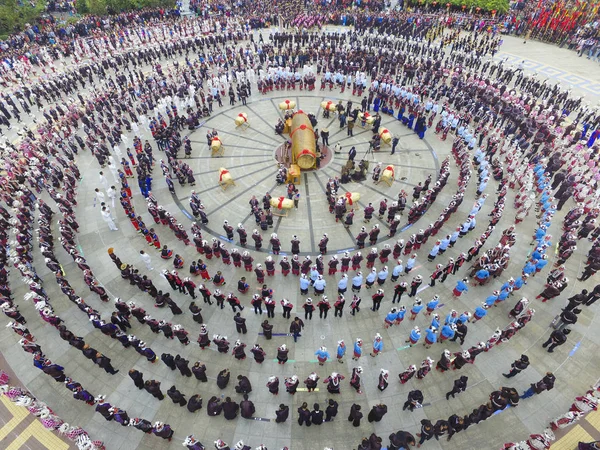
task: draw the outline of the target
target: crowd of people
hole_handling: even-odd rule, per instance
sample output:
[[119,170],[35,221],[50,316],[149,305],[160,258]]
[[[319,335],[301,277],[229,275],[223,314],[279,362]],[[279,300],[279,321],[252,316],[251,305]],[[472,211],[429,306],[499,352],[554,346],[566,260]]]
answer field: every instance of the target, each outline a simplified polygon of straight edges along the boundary
[[[585,240],[593,241],[580,279],[584,281],[600,270],[597,182],[600,115],[566,90],[517,68],[481,58],[498,50],[499,38],[483,33],[436,35],[433,20],[420,20],[406,13],[391,13],[380,21],[369,20],[369,11],[355,14],[353,32],[334,34],[284,30],[256,39],[251,29],[265,24],[265,14],[248,3],[255,16],[245,19],[236,14],[187,19],[160,10],[102,18],[86,18],[62,31],[49,24],[41,29],[33,27],[3,43],[2,84],[7,88],[0,102],[1,131],[19,127],[21,142],[4,144],[6,174],[2,178],[2,236],[1,307],[37,368],[72,390],[74,398],[94,406],[103,417],[170,440],[174,433],[168,424],[133,417],[68,377],[68,369],[50,360],[27,328],[9,284],[9,266],[13,264],[28,286],[41,319],[94,364],[113,376],[117,371],[110,359],[73,334],[55,312],[33,265],[34,215],[38,210],[37,240],[45,263],[62,291],[102,334],[116,340],[153,363],[159,356],[129,331],[131,315],[156,334],[189,345],[189,334],[182,325],[156,320],[133,302],[116,301],[109,320],[77,295],[64,274],[54,248],[52,207],[41,198],[47,194],[61,211],[58,241],[72,258],[88,288],[104,303],[111,299],[77,246],[78,223],[75,213],[81,153],[90,150],[100,169],[108,168],[118,189],[100,171],[95,199],[110,230],[117,230],[112,209],[117,198],[133,227],[162,258],[173,262],[173,270],[164,274],[175,295],[161,292],[151,279],[111,250],[109,255],[123,279],[150,295],[158,309],[167,306],[174,315],[184,314],[175,299],[179,293],[196,299],[196,287],[206,305],[231,306],[239,338],[231,348],[223,329],[211,339],[197,303],[188,308],[201,328],[198,343],[202,349],[215,345],[219,352],[245,359],[243,303],[250,285],[243,275],[226,290],[221,263],[253,273],[262,292],[251,297],[255,313],[262,314],[263,303],[271,320],[278,300],[295,341],[318,308],[322,321],[333,306],[336,320],[346,310],[360,321],[361,292],[377,288],[371,296],[373,316],[392,297],[392,309],[380,320],[384,328],[401,324],[408,309],[412,321],[425,319],[424,325],[410,327],[407,345],[464,342],[468,328],[486,316],[489,308],[509,299],[548,264],[552,236],[547,233],[557,213],[572,197],[577,202],[565,216],[557,261],[540,296],[544,301],[560,296],[567,286],[564,263]],[[251,233],[255,251],[262,249],[264,231],[273,255],[254,265],[253,255],[244,250],[248,233],[243,226],[222,225],[230,245],[208,236],[203,227],[209,220],[199,195],[193,193],[189,202],[200,223],[193,223],[190,233],[152,196],[153,164],[158,161],[170,192],[176,193],[173,177],[183,186],[195,181],[179,150],[192,151],[182,132],[190,118],[206,117],[227,93],[232,103],[251,97],[255,86],[281,84],[288,90],[308,73],[320,77],[333,89],[347,90],[363,113],[381,108],[400,120],[409,115],[453,140],[452,155],[458,167],[457,190],[450,203],[433,223],[391,245],[383,241],[396,235],[405,207],[409,225],[421,222],[450,178],[450,158],[443,161],[435,177],[418,182],[410,204],[405,191],[380,202],[378,214],[372,204],[363,210],[363,222],[387,216],[387,222],[361,228],[355,239],[357,251],[327,258],[327,233],[318,241],[319,256],[299,258],[301,243],[296,237],[290,242],[291,256],[277,257],[284,244],[269,229],[273,222],[269,192],[260,201],[254,197],[249,201],[258,229]],[[431,263],[430,287],[455,277],[457,297],[486,284],[514,265],[515,227],[535,210],[537,222],[531,254],[518,262],[524,267],[472,311],[451,311],[441,320],[438,295],[425,303],[419,296],[423,274],[387,287],[412,271],[419,256]],[[484,342],[452,352],[444,350],[435,367],[441,372],[475,362],[476,355],[510,339],[535,316],[529,299],[520,298],[510,312],[512,322]],[[511,387],[491,394],[489,402],[468,415],[455,414],[447,420],[421,423],[420,443],[465,429],[519,399]],[[600,295],[600,287],[572,296],[545,347],[550,352],[564,343],[583,306],[593,304]],[[466,253],[434,265],[436,259],[476,228],[478,214],[490,194],[491,177],[499,183],[487,228]],[[300,295],[313,295],[295,308],[304,310],[304,321],[290,318],[294,305],[287,298],[275,299],[267,281],[280,266],[282,276],[298,276]],[[222,403],[215,397],[208,401],[207,414],[236,418],[238,405],[243,418],[252,418],[254,408],[244,374],[240,374],[237,392],[246,396],[240,405],[228,398]],[[340,181],[332,177],[325,188],[332,218],[349,228],[354,225],[346,194],[339,196]],[[508,189],[517,190],[515,225],[505,229],[496,246],[480,252],[505,213],[504,201]],[[185,246],[193,244],[198,255],[189,267],[189,277],[180,277],[186,256],[162,245],[157,234],[167,226]],[[168,367],[204,382],[206,367],[200,361],[190,370],[185,356],[161,355]],[[335,416],[329,402],[324,417],[319,404],[299,409],[299,425],[319,424]],[[401,383],[426,377],[435,361],[430,358],[398,375]],[[174,386],[167,393],[173,402],[197,411],[203,403],[199,393],[189,399]],[[154,227],[147,227],[133,200],[139,194],[126,181],[135,175]],[[129,372],[136,386],[161,399],[160,382]],[[466,215],[459,208],[472,179],[476,181],[477,200]],[[392,433],[389,448],[402,448],[417,442],[409,432]],[[335,372],[325,379],[329,393],[339,393],[343,375]],[[555,380],[549,377],[526,392],[522,398],[551,389]],[[362,368],[356,364],[348,381],[360,394]],[[374,434],[358,447],[364,450],[382,448],[381,439]],[[320,20],[300,15],[294,19],[299,29],[315,26]],[[406,410],[424,404],[421,391],[412,390]],[[349,421],[360,427],[360,404],[351,406]],[[299,382],[296,374],[284,380],[287,392],[293,394]],[[279,345],[275,359],[285,365],[290,349]],[[381,335],[373,339],[372,358],[384,350]],[[362,278],[362,251],[368,238],[371,247],[364,257],[369,274]],[[266,357],[258,343],[251,350],[257,364]],[[383,369],[375,383],[384,391],[389,373]],[[308,389],[314,389],[320,377],[315,372],[304,381]],[[221,371],[216,379],[220,389],[227,387],[228,373]],[[353,345],[354,362],[362,356],[362,338]],[[204,448],[192,435],[183,444],[192,449]],[[337,361],[343,361],[345,345],[341,338],[336,349]],[[267,381],[269,392],[278,394],[279,378]],[[279,423],[288,419],[284,403],[276,412]],[[260,326],[267,340],[273,325],[267,320]],[[448,227],[447,221],[462,214],[459,228]],[[324,347],[315,353],[319,361],[331,358]],[[19,124],[26,113],[37,127]],[[333,288],[338,290],[332,306],[326,294]],[[383,404],[368,419],[382,419]],[[11,228],[16,238],[5,251]],[[156,162],[154,144],[165,157]],[[413,305],[400,305],[405,292]],[[348,103],[337,114],[350,116]],[[229,446],[219,439],[214,448],[225,449]],[[141,144],[145,132],[155,140]],[[433,245],[420,255],[430,237]],[[381,228],[389,229],[388,237],[380,236]],[[235,248],[235,231],[242,250]],[[473,260],[467,274],[462,267]],[[303,65],[315,65],[305,74]]]

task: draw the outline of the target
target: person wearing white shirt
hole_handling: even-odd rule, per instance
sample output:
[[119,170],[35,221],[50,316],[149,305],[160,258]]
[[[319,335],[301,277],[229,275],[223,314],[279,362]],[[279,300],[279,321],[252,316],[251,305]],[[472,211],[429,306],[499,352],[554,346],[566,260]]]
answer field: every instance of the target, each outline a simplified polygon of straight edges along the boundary
[[109,186],[109,184],[107,180],[102,171],[101,172],[100,170],[99,175],[100,182],[104,189],[107,190]]
[[113,231],[117,231],[118,229],[115,224],[110,212],[110,211],[107,207],[103,207],[101,212],[103,219],[108,225],[110,230]]
[[105,194],[102,192],[101,192],[99,188],[96,188],[95,191],[94,203],[94,207],[95,207],[97,203],[101,205],[105,200]]
[[115,207],[115,200],[118,194],[116,189],[115,186],[111,186],[107,191],[107,197],[111,199],[112,207]]
[[151,257],[147,253],[142,250],[140,250],[140,257],[141,259],[144,263],[149,271],[153,270],[152,264],[151,261]]
[[[109,161],[108,163],[108,167],[113,175],[115,183],[121,181],[119,180],[118,169],[115,164],[114,161]],[[109,157],[112,158],[112,157],[113,156]]]
[[118,145],[115,144],[113,147],[113,151],[114,151],[116,155],[119,160],[123,157],[123,154]]

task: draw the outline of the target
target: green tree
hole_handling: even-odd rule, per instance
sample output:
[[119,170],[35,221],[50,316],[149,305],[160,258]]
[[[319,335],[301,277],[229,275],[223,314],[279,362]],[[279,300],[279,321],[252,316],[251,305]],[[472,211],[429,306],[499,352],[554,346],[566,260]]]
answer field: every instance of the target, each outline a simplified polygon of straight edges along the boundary
[[[0,0],[0,39],[4,39],[11,33],[22,31],[25,24],[30,23],[32,26],[43,13],[45,9],[45,0],[32,0],[36,2],[34,7],[29,2],[30,0],[21,0],[23,4],[18,4],[19,0]],[[77,5],[78,14],[106,15],[108,13],[113,13],[117,14],[124,11],[137,10],[150,7],[154,8],[158,7],[171,8],[175,6],[175,0],[78,0]]]
[[18,0],[0,0],[0,35],[4,35],[23,30],[25,24],[29,23],[33,25],[38,17],[43,13],[45,6],[45,1],[39,1],[32,6],[28,1],[24,0],[22,5],[19,5]]
[[[444,7],[448,2],[453,9],[462,9],[463,4],[466,6],[465,11],[468,12],[472,10],[474,12],[477,7],[484,11],[489,11],[496,10],[499,15],[509,10],[509,0],[424,0],[425,3],[430,4],[436,1],[439,6]],[[417,5],[424,2],[417,0],[410,0],[410,5]]]

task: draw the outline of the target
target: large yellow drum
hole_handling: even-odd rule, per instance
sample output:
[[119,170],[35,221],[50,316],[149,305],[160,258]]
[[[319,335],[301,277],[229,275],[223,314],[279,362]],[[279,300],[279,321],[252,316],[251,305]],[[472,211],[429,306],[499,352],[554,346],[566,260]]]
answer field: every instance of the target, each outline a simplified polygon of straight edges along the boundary
[[385,182],[389,186],[391,186],[395,178],[395,170],[393,165],[389,165],[384,168],[384,169],[381,175],[381,181]]
[[358,209],[359,207],[358,202],[360,199],[360,194],[355,192],[346,192],[343,197],[346,201],[346,209]]
[[218,137],[214,136],[211,142],[211,156],[222,156],[224,152],[221,140]]
[[367,124],[371,124],[375,121],[375,117],[374,117],[367,112],[364,113],[360,112],[359,112],[358,116],[360,121],[362,122],[364,120]]
[[232,176],[226,168],[219,168],[219,185],[224,191],[227,187],[231,186],[235,186],[235,184],[234,180]]
[[380,127],[378,131],[379,136],[382,142],[389,145],[391,143],[392,139],[392,135],[390,131],[386,128],[382,127]]
[[277,198],[271,198],[270,201],[271,206],[275,208],[280,210],[285,209],[290,209],[294,207],[294,201],[285,197],[279,197]]
[[282,110],[287,110],[294,109],[296,106],[296,102],[292,100],[285,100],[279,104],[279,108]]
[[328,110],[333,112],[336,111],[336,104],[332,101],[323,101],[322,103],[321,101],[321,106],[324,110]]
[[293,116],[290,134],[292,142],[292,164],[296,164],[303,170],[309,170],[316,167],[316,145],[314,133],[310,120],[304,112],[300,111]]
[[234,120],[237,127],[244,125],[248,125],[248,121],[247,114],[245,113],[239,113],[235,119]]

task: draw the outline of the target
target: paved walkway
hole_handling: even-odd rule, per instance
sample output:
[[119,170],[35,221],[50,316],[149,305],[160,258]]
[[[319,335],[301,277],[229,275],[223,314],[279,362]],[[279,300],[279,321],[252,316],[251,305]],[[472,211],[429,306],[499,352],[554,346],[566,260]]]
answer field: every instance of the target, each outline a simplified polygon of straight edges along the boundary
[[583,442],[587,443],[595,441],[600,441],[600,411],[594,411],[590,413],[583,419],[565,430],[558,430],[555,434],[557,439],[551,447],[552,450],[571,450],[576,449],[579,442]]
[[590,102],[591,106],[597,106],[600,96],[600,63],[588,60],[586,55],[579,57],[575,51],[556,47],[532,39],[523,45],[523,39],[512,36],[505,36],[503,44],[495,59],[506,59],[508,63],[517,66],[521,61],[525,61],[524,66],[526,71],[538,73],[541,79],[547,78],[559,81],[564,88],[571,88],[580,95],[585,95],[585,100]]
[[[46,429],[39,420],[25,408],[14,404],[5,395],[0,395],[0,448],[7,450],[73,450],[77,448],[75,444],[70,441],[65,437]],[[12,387],[22,385],[8,365],[5,358],[0,353],[0,369],[7,373],[10,378],[9,383]],[[48,406],[52,409],[52,404]]]

